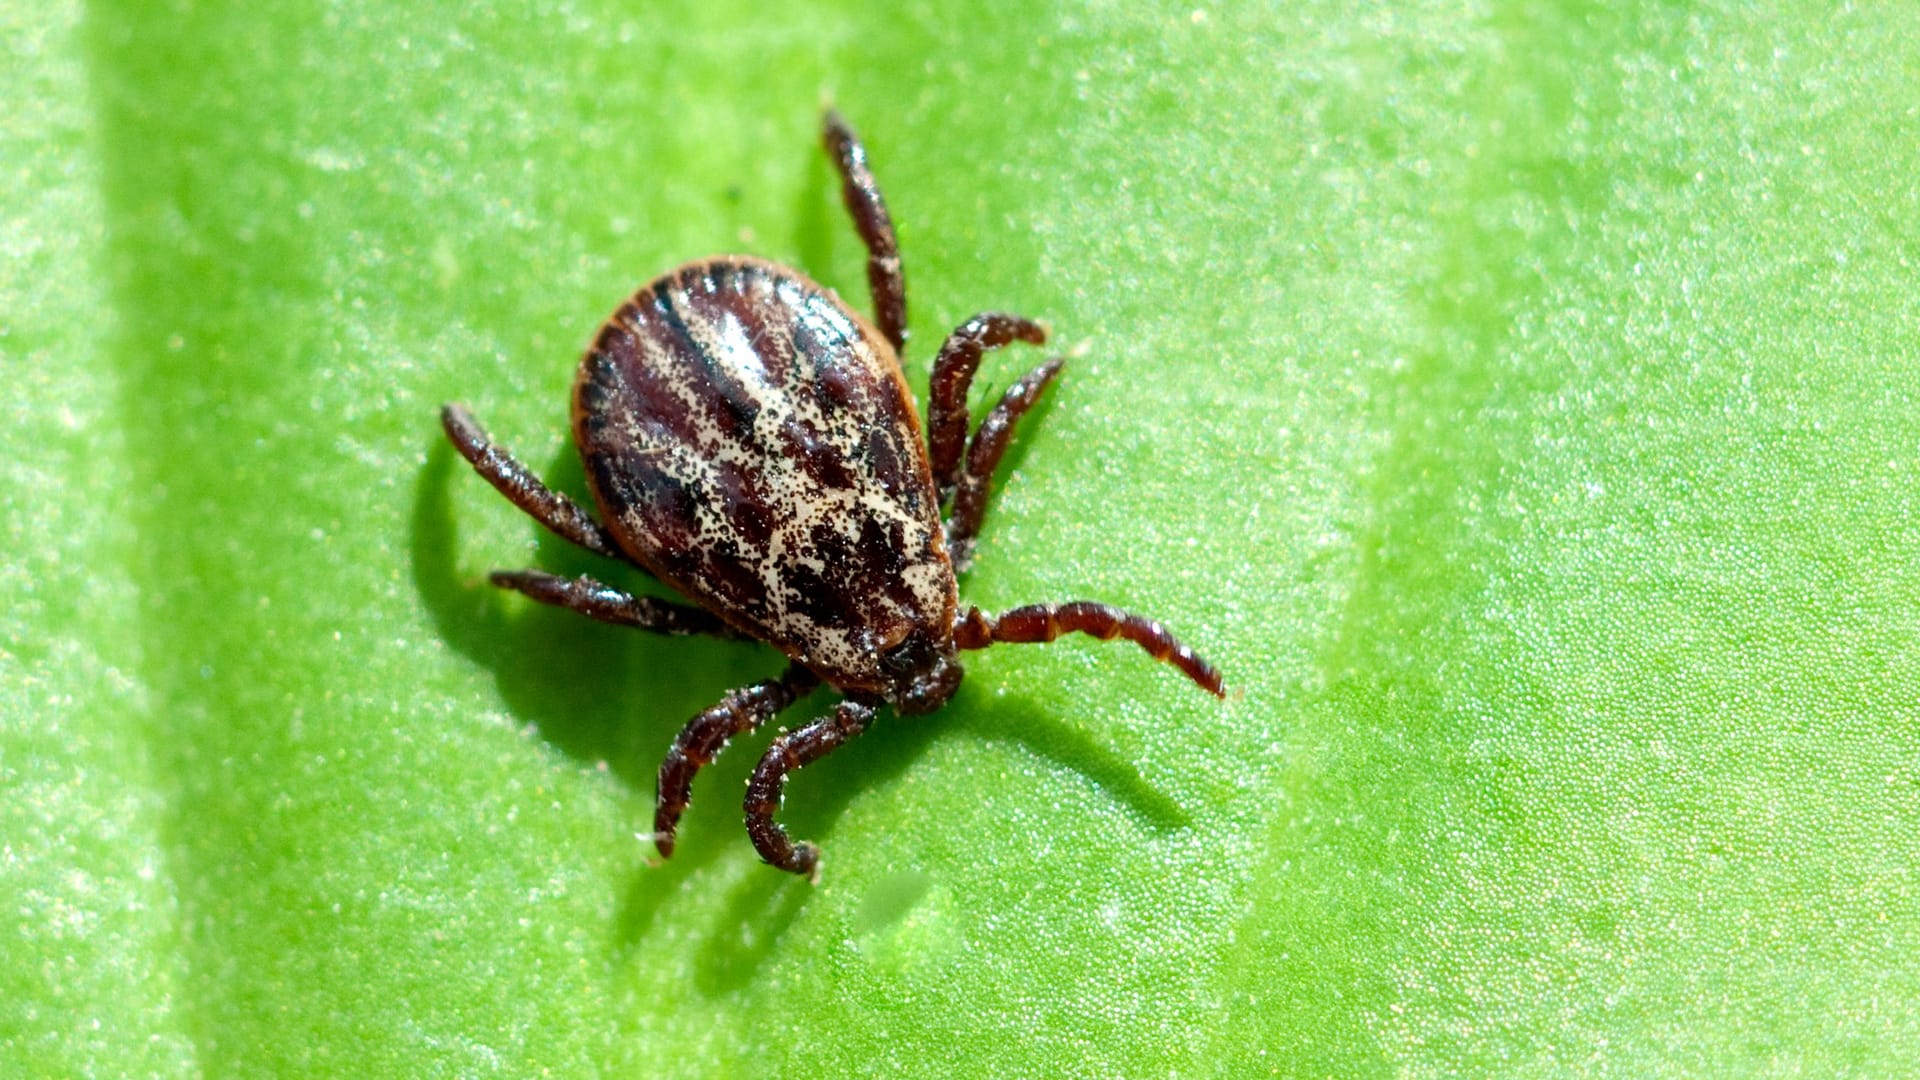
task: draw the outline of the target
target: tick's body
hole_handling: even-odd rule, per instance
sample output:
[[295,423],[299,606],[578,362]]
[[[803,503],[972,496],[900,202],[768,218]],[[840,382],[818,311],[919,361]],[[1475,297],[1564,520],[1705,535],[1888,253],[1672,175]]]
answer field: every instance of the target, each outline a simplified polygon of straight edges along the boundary
[[817,848],[793,844],[773,819],[787,774],[863,731],[882,703],[906,714],[929,712],[950,697],[963,677],[955,652],[1001,642],[1049,641],[1067,631],[1130,639],[1218,695],[1220,676],[1155,622],[1099,604],[1034,605],[992,617],[959,604],[954,570],[968,562],[989,483],[1015,424],[1059,372],[1061,360],[1050,360],[1016,382],[968,439],[967,389],[983,350],[1018,340],[1041,343],[1046,333],[1032,321],[995,312],[974,317],[951,336],[934,361],[926,442],[897,358],[905,327],[905,293],[892,228],[858,141],[829,113],[824,138],[842,173],[847,203],[867,247],[878,328],[851,312],[836,295],[792,270],[749,257],[691,263],[649,284],[608,320],[582,363],[574,395],[574,434],[604,526],[495,446],[459,405],[442,411],[449,437],[476,469],[520,507],[567,540],[648,571],[701,606],[697,609],[616,591],[589,578],[564,579],[537,571],[495,573],[494,583],[611,623],[667,633],[714,633],[765,640],[791,658],[786,674],[735,692],[685,726],[661,766],[655,840],[667,856],[695,774],[735,735],[757,727],[823,681],[847,696],[831,715],[775,740],[748,781],[748,831],[766,861],[799,874],[817,870]]
[[620,546],[654,574],[746,635],[767,641],[841,690],[886,694],[891,685],[877,662],[919,627],[950,627],[958,602],[916,411],[890,348],[832,294],[791,270],[751,259],[722,259],[687,266],[651,284],[610,318],[583,363],[575,391],[574,432],[597,504]]

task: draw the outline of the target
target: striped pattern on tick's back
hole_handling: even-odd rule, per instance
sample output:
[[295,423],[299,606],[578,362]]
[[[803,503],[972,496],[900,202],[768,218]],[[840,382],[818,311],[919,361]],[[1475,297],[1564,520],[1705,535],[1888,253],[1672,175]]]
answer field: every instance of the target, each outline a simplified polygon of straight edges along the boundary
[[919,628],[952,626],[958,601],[917,414],[891,346],[833,293],[790,268],[736,256],[690,264],[649,284],[610,317],[582,363],[575,390],[574,425],[594,499],[611,534],[632,558],[745,633],[766,640],[843,691],[885,692],[893,683],[878,658]]
[[661,857],[671,856],[696,775],[736,736],[753,731],[825,681],[845,695],[831,714],[773,738],[751,775],[742,807],[755,849],[770,865],[815,878],[820,866],[818,847],[793,841],[775,819],[789,774],[864,732],[884,705],[901,717],[931,713],[953,697],[965,675],[956,653],[1002,642],[1048,642],[1070,632],[1133,642],[1215,695],[1224,693],[1220,673],[1152,619],[1092,601],[1028,605],[994,615],[959,605],[954,573],[968,560],[983,520],[988,488],[1015,426],[1060,373],[1062,358],[1049,359],[1012,384],[976,426],[967,412],[968,391],[984,351],[1017,342],[1044,344],[1046,327],[1016,314],[982,311],[952,333],[931,363],[927,445],[898,363],[906,326],[905,288],[897,240],[864,149],[843,119],[828,111],[820,134],[841,178],[844,200],[867,250],[873,324],[799,272],[749,257],[722,257],[690,263],[650,283],[607,320],[582,362],[574,393],[573,424],[599,520],[492,441],[466,407],[448,402],[440,417],[448,438],[482,478],[553,533],[590,551],[649,570],[700,606],[628,594],[585,575],[567,578],[536,569],[494,572],[493,584],[604,622],[664,634],[704,633],[766,639],[791,659],[785,673],[738,689],[687,721],[661,763],[652,838]]

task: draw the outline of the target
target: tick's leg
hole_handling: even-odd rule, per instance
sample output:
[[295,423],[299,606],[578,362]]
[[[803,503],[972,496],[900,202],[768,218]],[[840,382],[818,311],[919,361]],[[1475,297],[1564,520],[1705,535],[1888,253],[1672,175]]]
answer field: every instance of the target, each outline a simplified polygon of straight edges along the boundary
[[898,353],[902,350],[906,332],[906,298],[902,267],[893,225],[867,159],[866,149],[838,112],[829,109],[823,119],[823,143],[842,177],[844,201],[868,253],[868,274],[877,327]]
[[749,781],[745,804],[746,828],[756,848],[767,864],[817,880],[820,856],[818,847],[810,842],[794,843],[773,817],[781,803],[784,786],[789,773],[824,756],[865,730],[876,712],[874,705],[852,699],[841,702],[834,712],[797,731],[778,735],[757,765]]
[[578,504],[546,487],[526,466],[492,442],[465,407],[457,404],[443,405],[442,422],[450,441],[476,471],[510,501],[557,535],[597,554],[632,564],[630,559],[622,553],[610,534]]
[[995,470],[1009,445],[1015,425],[1059,374],[1065,358],[1055,357],[1031,371],[1011,386],[983,420],[971,440],[964,469],[959,474],[946,524],[946,534],[950,556],[957,571],[964,570],[970,564],[977,534],[983,519]]
[[691,783],[697,771],[712,761],[733,737],[755,729],[813,689],[819,681],[809,670],[793,664],[781,677],[756,683],[728,694],[722,701],[691,719],[677,735],[658,773],[654,842],[661,858],[672,856],[678,820],[689,805]]
[[966,400],[970,384],[986,349],[1004,346],[1018,340],[1040,345],[1046,341],[1046,328],[1035,322],[1009,313],[989,312],[974,316],[950,334],[934,360],[929,381],[928,437],[930,462],[938,496],[944,502],[960,475],[969,422]]
[[1137,644],[1157,660],[1171,664],[1204,689],[1224,698],[1222,675],[1156,621],[1100,603],[1074,602],[1019,607],[994,618],[970,607],[956,619],[954,640],[958,649],[980,649],[994,643],[1049,643],[1064,633],[1079,632],[1106,640],[1121,638]]
[[709,634],[724,637],[742,637],[722,620],[702,609],[649,597],[638,597],[622,592],[586,576],[566,578],[536,570],[496,571],[488,576],[493,585],[514,590],[542,603],[567,608],[602,622],[670,635]]

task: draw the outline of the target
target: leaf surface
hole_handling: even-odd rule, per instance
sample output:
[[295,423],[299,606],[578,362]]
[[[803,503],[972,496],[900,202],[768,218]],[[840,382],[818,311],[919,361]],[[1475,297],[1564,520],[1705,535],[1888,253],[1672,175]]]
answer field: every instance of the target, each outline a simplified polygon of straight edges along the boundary
[[[979,5],[416,5],[0,4],[0,162],[0,351],[10,390],[0,444],[0,897],[12,942],[0,979],[0,1071],[10,1075],[871,1075],[1890,1074],[1920,1055],[1920,924],[1913,873],[1920,808],[1920,416],[1910,102],[1920,88],[1910,9],[1735,5]],[[792,782],[782,820],[828,853],[818,887],[759,866],[734,801],[766,735],[743,739],[703,777],[675,859],[648,863],[653,769],[684,718],[780,664],[765,648],[625,633],[490,591],[485,570],[526,565],[646,586],[538,533],[443,446],[435,410],[456,399],[563,489],[581,490],[565,417],[576,352],[625,294],[686,258],[743,251],[802,266],[865,309],[862,258],[815,137],[824,99],[861,128],[902,233],[916,386],[945,330],[984,308],[1045,317],[1074,358],[1012,453],[964,597],[991,610],[1039,600],[1106,599],[1159,617],[1224,668],[1233,691],[1222,705],[1123,645],[1078,640],[974,655],[962,693],[937,716],[884,722]],[[1041,358],[1009,350],[983,368],[984,399]]]

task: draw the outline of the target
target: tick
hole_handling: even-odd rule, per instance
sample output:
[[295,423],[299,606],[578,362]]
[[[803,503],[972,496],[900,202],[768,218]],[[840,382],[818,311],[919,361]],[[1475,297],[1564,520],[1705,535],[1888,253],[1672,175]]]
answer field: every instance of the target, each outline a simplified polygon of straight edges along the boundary
[[522,510],[563,539],[654,576],[698,607],[624,593],[587,576],[569,579],[531,569],[491,573],[491,583],[604,622],[665,634],[705,634],[765,641],[789,658],[784,674],[733,691],[686,723],[659,769],[654,839],[661,857],[670,856],[695,775],[735,737],[754,730],[824,682],[843,696],[831,713],[775,738],[751,774],[744,806],[747,833],[766,863],[817,878],[819,848],[792,840],[775,818],[788,775],[866,731],[883,705],[904,716],[930,713],[951,698],[964,676],[956,653],[999,643],[1049,642],[1069,631],[1134,642],[1216,696],[1223,693],[1219,672],[1153,620],[1099,603],[1036,604],[990,615],[959,603],[956,577],[971,561],[993,474],[1019,421],[1060,373],[1064,358],[1049,359],[1012,384],[969,435],[968,389],[984,351],[1016,342],[1044,344],[1047,329],[1033,320],[994,311],[972,317],[950,335],[932,362],[926,439],[899,360],[906,335],[906,294],[894,229],[860,141],[836,112],[825,115],[822,140],[841,177],[844,200],[866,249],[873,324],[797,270],[749,257],[729,256],[691,262],[646,285],[607,320],[583,358],[573,390],[572,426],[598,517],[551,488],[488,437],[464,406],[447,404],[441,417],[449,439],[477,472]]

